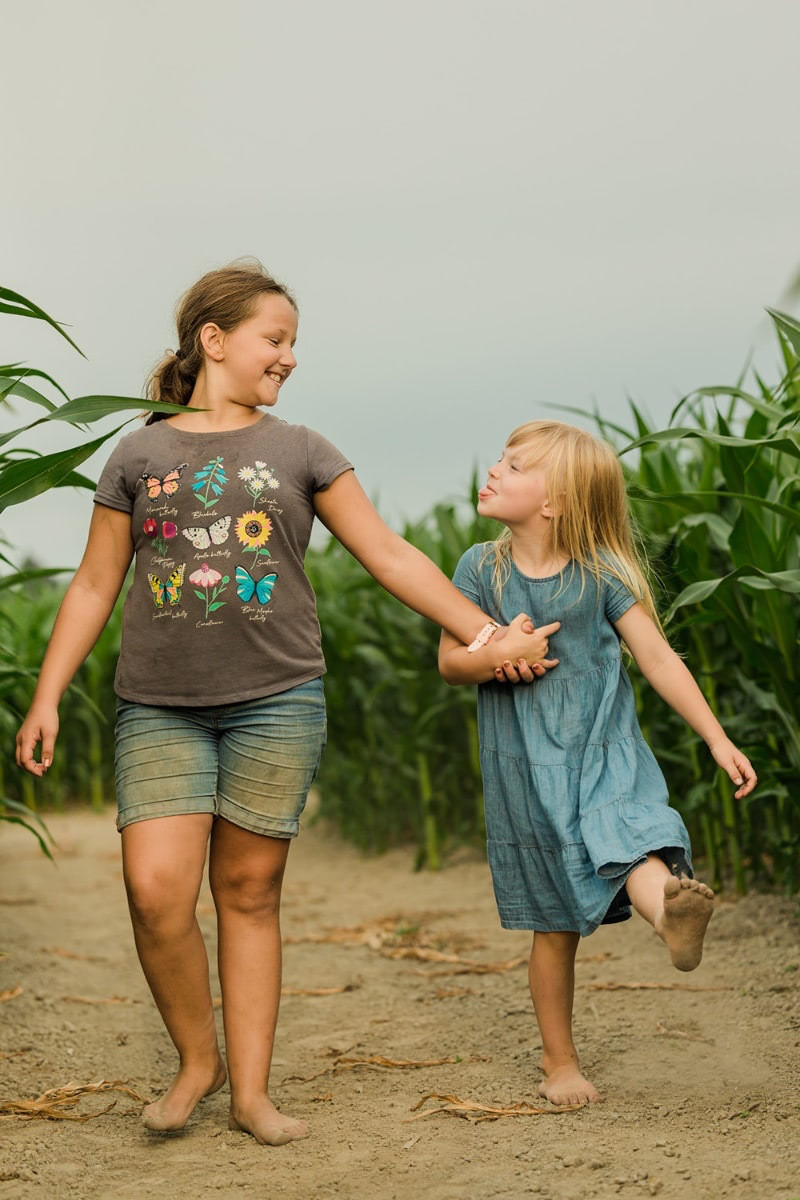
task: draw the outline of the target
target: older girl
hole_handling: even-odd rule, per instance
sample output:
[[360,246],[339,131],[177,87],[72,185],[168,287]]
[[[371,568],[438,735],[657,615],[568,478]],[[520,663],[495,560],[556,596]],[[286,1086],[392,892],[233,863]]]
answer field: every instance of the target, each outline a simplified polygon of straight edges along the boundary
[[[458,592],[430,561],[385,526],[364,494],[345,455],[319,434],[260,410],[273,408],[296,365],[297,306],[289,291],[257,266],[239,265],[208,273],[186,293],[177,314],[178,348],[155,370],[149,394],[182,407],[164,419],[160,414],[119,442],[98,482],[87,549],[58,614],[31,707],[17,737],[17,762],[39,776],[52,763],[60,697],[109,617],[134,555],[137,564],[124,609],[122,643],[115,684],[118,695],[116,778],[124,873],[136,946],[145,975],[181,1062],[167,1093],[146,1107],[142,1118],[150,1130],[180,1130],[199,1100],[224,1085],[227,1070],[217,1042],[206,951],[195,913],[206,855],[218,922],[218,958],[231,1103],[229,1125],[275,1145],[306,1135],[306,1123],[278,1112],[267,1089],[281,985],[280,894],[287,853],[325,742],[323,660],[313,592],[302,568],[314,516],[318,516],[389,592],[469,643],[484,625],[487,615]],[[485,646],[477,655],[490,669],[507,658],[533,664],[546,653],[548,631],[525,633],[521,617],[500,644]]]

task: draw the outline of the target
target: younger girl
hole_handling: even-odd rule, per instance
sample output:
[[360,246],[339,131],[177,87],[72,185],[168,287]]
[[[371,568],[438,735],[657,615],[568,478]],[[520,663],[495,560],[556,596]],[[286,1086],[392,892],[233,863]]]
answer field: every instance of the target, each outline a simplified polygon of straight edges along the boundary
[[[502,926],[534,930],[529,972],[530,989],[543,1044],[541,1095],[558,1104],[596,1102],[599,1093],[581,1073],[572,1034],[574,962],[579,939],[603,924],[628,919],[631,903],[668,946],[674,967],[688,972],[698,965],[714,895],[691,876],[689,836],[677,811],[669,806],[665,781],[638,727],[631,685],[620,659],[622,638],[647,680],[707,743],[714,760],[729,774],[740,798],[752,792],[757,780],[749,760],[729,741],[686,667],[661,635],[650,590],[634,546],[622,472],[614,450],[580,429],[550,421],[534,421],[514,430],[479,495],[478,513],[502,521],[507,528],[495,542],[473,546],[460,560],[454,578],[457,588],[501,623],[509,612],[558,613],[564,628],[558,670],[516,689],[502,686],[503,672],[487,669],[449,630],[442,633],[438,668],[450,684],[478,684],[479,726],[490,868]],[[532,672],[523,666],[519,674],[530,682]]]
[[[486,625],[486,615],[461,595],[431,562],[384,525],[359,486],[348,460],[319,434],[269,413],[294,368],[297,307],[290,293],[255,264],[211,271],[189,290],[177,313],[179,347],[155,369],[150,397],[182,406],[121,439],[99,480],[86,553],[60,608],[29,712],[17,736],[17,763],[38,776],[52,763],[60,698],[109,617],[135,553],[135,573],[124,607],[122,643],[115,684],[118,695],[116,779],[124,874],[137,951],[151,991],[181,1060],[167,1094],[144,1108],[145,1126],[159,1131],[181,1129],[199,1100],[223,1086],[227,1072],[217,1042],[206,951],[195,913],[206,855],[218,922],[218,960],[231,1100],[229,1125],[275,1145],[306,1135],[306,1124],[277,1112],[267,1088],[281,985],[280,893],[287,853],[325,742],[323,663],[314,597],[302,564],[315,514],[389,591],[467,643]],[[489,671],[506,656],[533,664],[546,652],[548,631],[525,632],[521,616],[500,642],[475,654]]]

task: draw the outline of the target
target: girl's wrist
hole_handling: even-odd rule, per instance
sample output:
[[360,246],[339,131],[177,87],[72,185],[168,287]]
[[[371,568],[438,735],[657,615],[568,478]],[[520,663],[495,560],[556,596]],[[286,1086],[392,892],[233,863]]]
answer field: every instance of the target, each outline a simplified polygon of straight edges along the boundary
[[468,653],[473,653],[481,649],[489,643],[499,627],[498,623],[492,620],[488,620],[478,632],[472,642],[466,648]]

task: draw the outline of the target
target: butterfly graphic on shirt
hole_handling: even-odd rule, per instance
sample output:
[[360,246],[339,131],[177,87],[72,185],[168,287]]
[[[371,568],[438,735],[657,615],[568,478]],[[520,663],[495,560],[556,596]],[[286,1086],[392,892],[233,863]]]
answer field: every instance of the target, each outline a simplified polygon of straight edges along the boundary
[[221,545],[228,539],[230,523],[232,518],[228,515],[218,519],[207,528],[201,527],[188,527],[181,530],[182,534],[189,540],[196,549],[204,550],[213,545]]
[[148,573],[147,578],[152,593],[155,606],[160,609],[164,608],[165,602],[170,606],[175,606],[180,602],[181,590],[184,581],[185,569],[185,563],[180,566],[170,573],[165,581],[154,574]]
[[267,604],[270,600],[275,583],[278,577],[277,573],[270,573],[257,580],[242,566],[237,566],[235,570],[235,576],[237,587],[237,594],[241,600],[247,603],[255,596],[259,604]]
[[152,501],[158,499],[160,495],[171,496],[178,490],[181,474],[188,464],[182,463],[170,470],[163,477],[144,471],[140,478],[145,482],[148,498]]

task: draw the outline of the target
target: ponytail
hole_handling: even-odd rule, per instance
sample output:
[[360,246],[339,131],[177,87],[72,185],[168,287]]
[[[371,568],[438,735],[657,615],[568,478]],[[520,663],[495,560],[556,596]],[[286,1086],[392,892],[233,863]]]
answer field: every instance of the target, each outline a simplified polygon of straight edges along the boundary
[[[206,274],[190,288],[179,303],[176,318],[179,346],[177,352],[168,352],[151,372],[146,385],[146,398],[185,407],[191,398],[204,360],[199,334],[206,323],[213,322],[226,333],[252,316],[259,297],[265,294],[276,294],[284,297],[296,310],[297,304],[289,289],[271,277],[260,263],[254,259],[241,261]],[[166,418],[169,413],[153,412],[148,415],[146,425]]]

